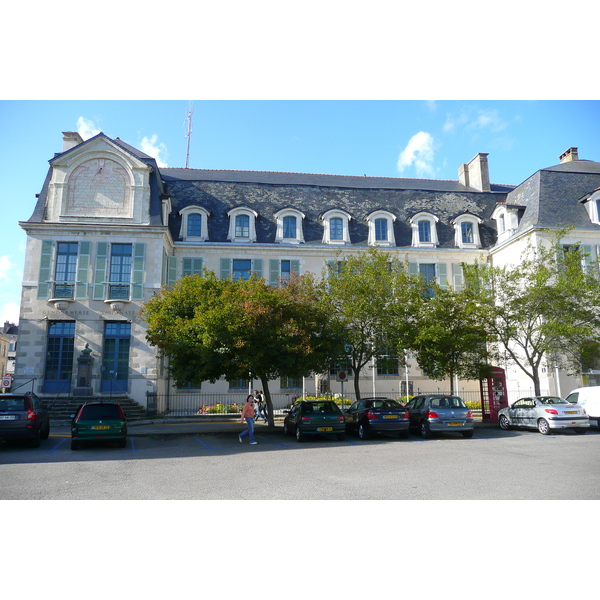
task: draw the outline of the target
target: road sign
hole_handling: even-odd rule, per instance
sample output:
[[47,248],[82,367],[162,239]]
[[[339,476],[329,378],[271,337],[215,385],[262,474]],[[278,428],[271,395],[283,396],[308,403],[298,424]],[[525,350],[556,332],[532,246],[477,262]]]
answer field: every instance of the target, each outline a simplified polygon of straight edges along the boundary
[[2,387],[5,388],[10,388],[12,385],[12,375],[6,375],[2,377]]
[[344,383],[343,382],[347,381],[348,377],[348,373],[345,371],[341,370],[337,372],[336,377],[336,381],[340,382]]

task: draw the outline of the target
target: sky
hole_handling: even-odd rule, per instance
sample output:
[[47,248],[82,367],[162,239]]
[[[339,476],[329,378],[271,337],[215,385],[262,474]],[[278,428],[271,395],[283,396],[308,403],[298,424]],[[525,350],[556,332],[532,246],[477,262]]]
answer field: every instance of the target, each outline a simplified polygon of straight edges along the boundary
[[480,152],[488,153],[490,179],[494,183],[518,185],[541,168],[558,164],[560,154],[572,146],[579,148],[579,158],[600,161],[600,100],[450,100],[432,101],[410,100],[177,100],[1,100],[0,109],[0,173],[3,189],[3,228],[0,243],[0,320],[17,323],[26,236],[18,223],[30,217],[54,153],[62,151],[62,131],[78,131],[85,140],[101,132],[112,138],[118,138],[156,158],[159,166],[185,167],[188,156],[187,120],[190,111],[192,127],[189,149],[189,168],[296,172],[458,180],[458,168]]

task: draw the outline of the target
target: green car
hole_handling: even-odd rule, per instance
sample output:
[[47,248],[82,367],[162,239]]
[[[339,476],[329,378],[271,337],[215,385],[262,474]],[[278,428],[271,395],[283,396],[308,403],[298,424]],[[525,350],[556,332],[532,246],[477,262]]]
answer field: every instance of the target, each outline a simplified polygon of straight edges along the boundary
[[119,403],[109,402],[92,402],[81,405],[72,417],[71,428],[71,450],[77,450],[83,442],[117,441],[120,448],[126,447],[127,425],[126,417]]
[[316,401],[300,400],[292,405],[284,418],[284,434],[289,435],[295,434],[298,441],[303,441],[306,435],[323,435],[334,434],[341,442],[345,437],[346,426],[344,417],[339,407],[332,401]]

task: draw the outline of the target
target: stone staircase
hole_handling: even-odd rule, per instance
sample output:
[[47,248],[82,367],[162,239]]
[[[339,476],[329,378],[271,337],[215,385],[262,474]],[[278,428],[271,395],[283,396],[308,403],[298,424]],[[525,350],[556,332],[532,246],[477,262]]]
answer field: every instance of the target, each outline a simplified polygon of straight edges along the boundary
[[70,422],[71,416],[81,404],[88,402],[116,402],[120,404],[124,411],[128,421],[132,421],[145,418],[146,416],[146,408],[126,396],[118,396],[114,395],[110,397],[95,397],[87,396],[83,397],[71,396],[67,396],[55,398],[42,398],[43,405],[48,409],[52,421]]

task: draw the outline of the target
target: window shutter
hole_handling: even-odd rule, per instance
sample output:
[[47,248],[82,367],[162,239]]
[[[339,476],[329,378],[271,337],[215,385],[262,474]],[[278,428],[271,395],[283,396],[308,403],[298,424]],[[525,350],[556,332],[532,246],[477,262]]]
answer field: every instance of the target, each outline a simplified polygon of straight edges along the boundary
[[220,258],[220,279],[229,279],[231,276],[231,260],[227,258]]
[[408,271],[409,275],[418,275],[419,273],[418,263],[413,262],[409,262],[408,267]]
[[96,257],[94,277],[93,300],[104,300],[106,297],[106,274],[108,263],[108,242],[98,242],[96,248]]
[[460,263],[452,263],[452,275],[454,290],[457,291],[461,291],[463,288],[463,278],[462,267]]
[[88,293],[88,276],[90,264],[90,253],[91,243],[87,241],[83,242],[80,242],[78,248],[78,256],[77,273],[75,298],[79,300],[83,300],[87,299]]
[[41,249],[40,264],[38,282],[37,299],[47,299],[49,295],[53,248],[54,244],[52,240],[43,240]]
[[269,264],[269,281],[270,285],[274,286],[278,285],[279,279],[280,278],[279,265],[280,265],[279,260],[275,259],[270,259]]
[[187,276],[192,275],[193,271],[192,262],[193,258],[185,258],[185,256],[182,260],[182,277],[186,277]]
[[263,266],[263,259],[254,259],[252,262],[252,270],[254,275],[259,278],[262,278]]
[[143,300],[143,289],[145,265],[145,243],[135,243],[133,250],[134,254],[133,259],[132,283],[131,300]]
[[582,245],[582,250],[585,256],[583,257],[585,268],[588,273],[592,272],[591,266],[593,261],[591,254],[592,254],[592,245]]
[[296,275],[299,275],[300,271],[300,261],[298,260],[291,260],[291,272]]
[[437,281],[438,285],[443,288],[448,288],[447,267],[446,263],[438,263],[436,267],[436,271]]
[[173,256],[168,256],[168,278],[167,285],[170,287],[174,285],[177,279],[177,272],[176,274],[177,266],[177,257]]

